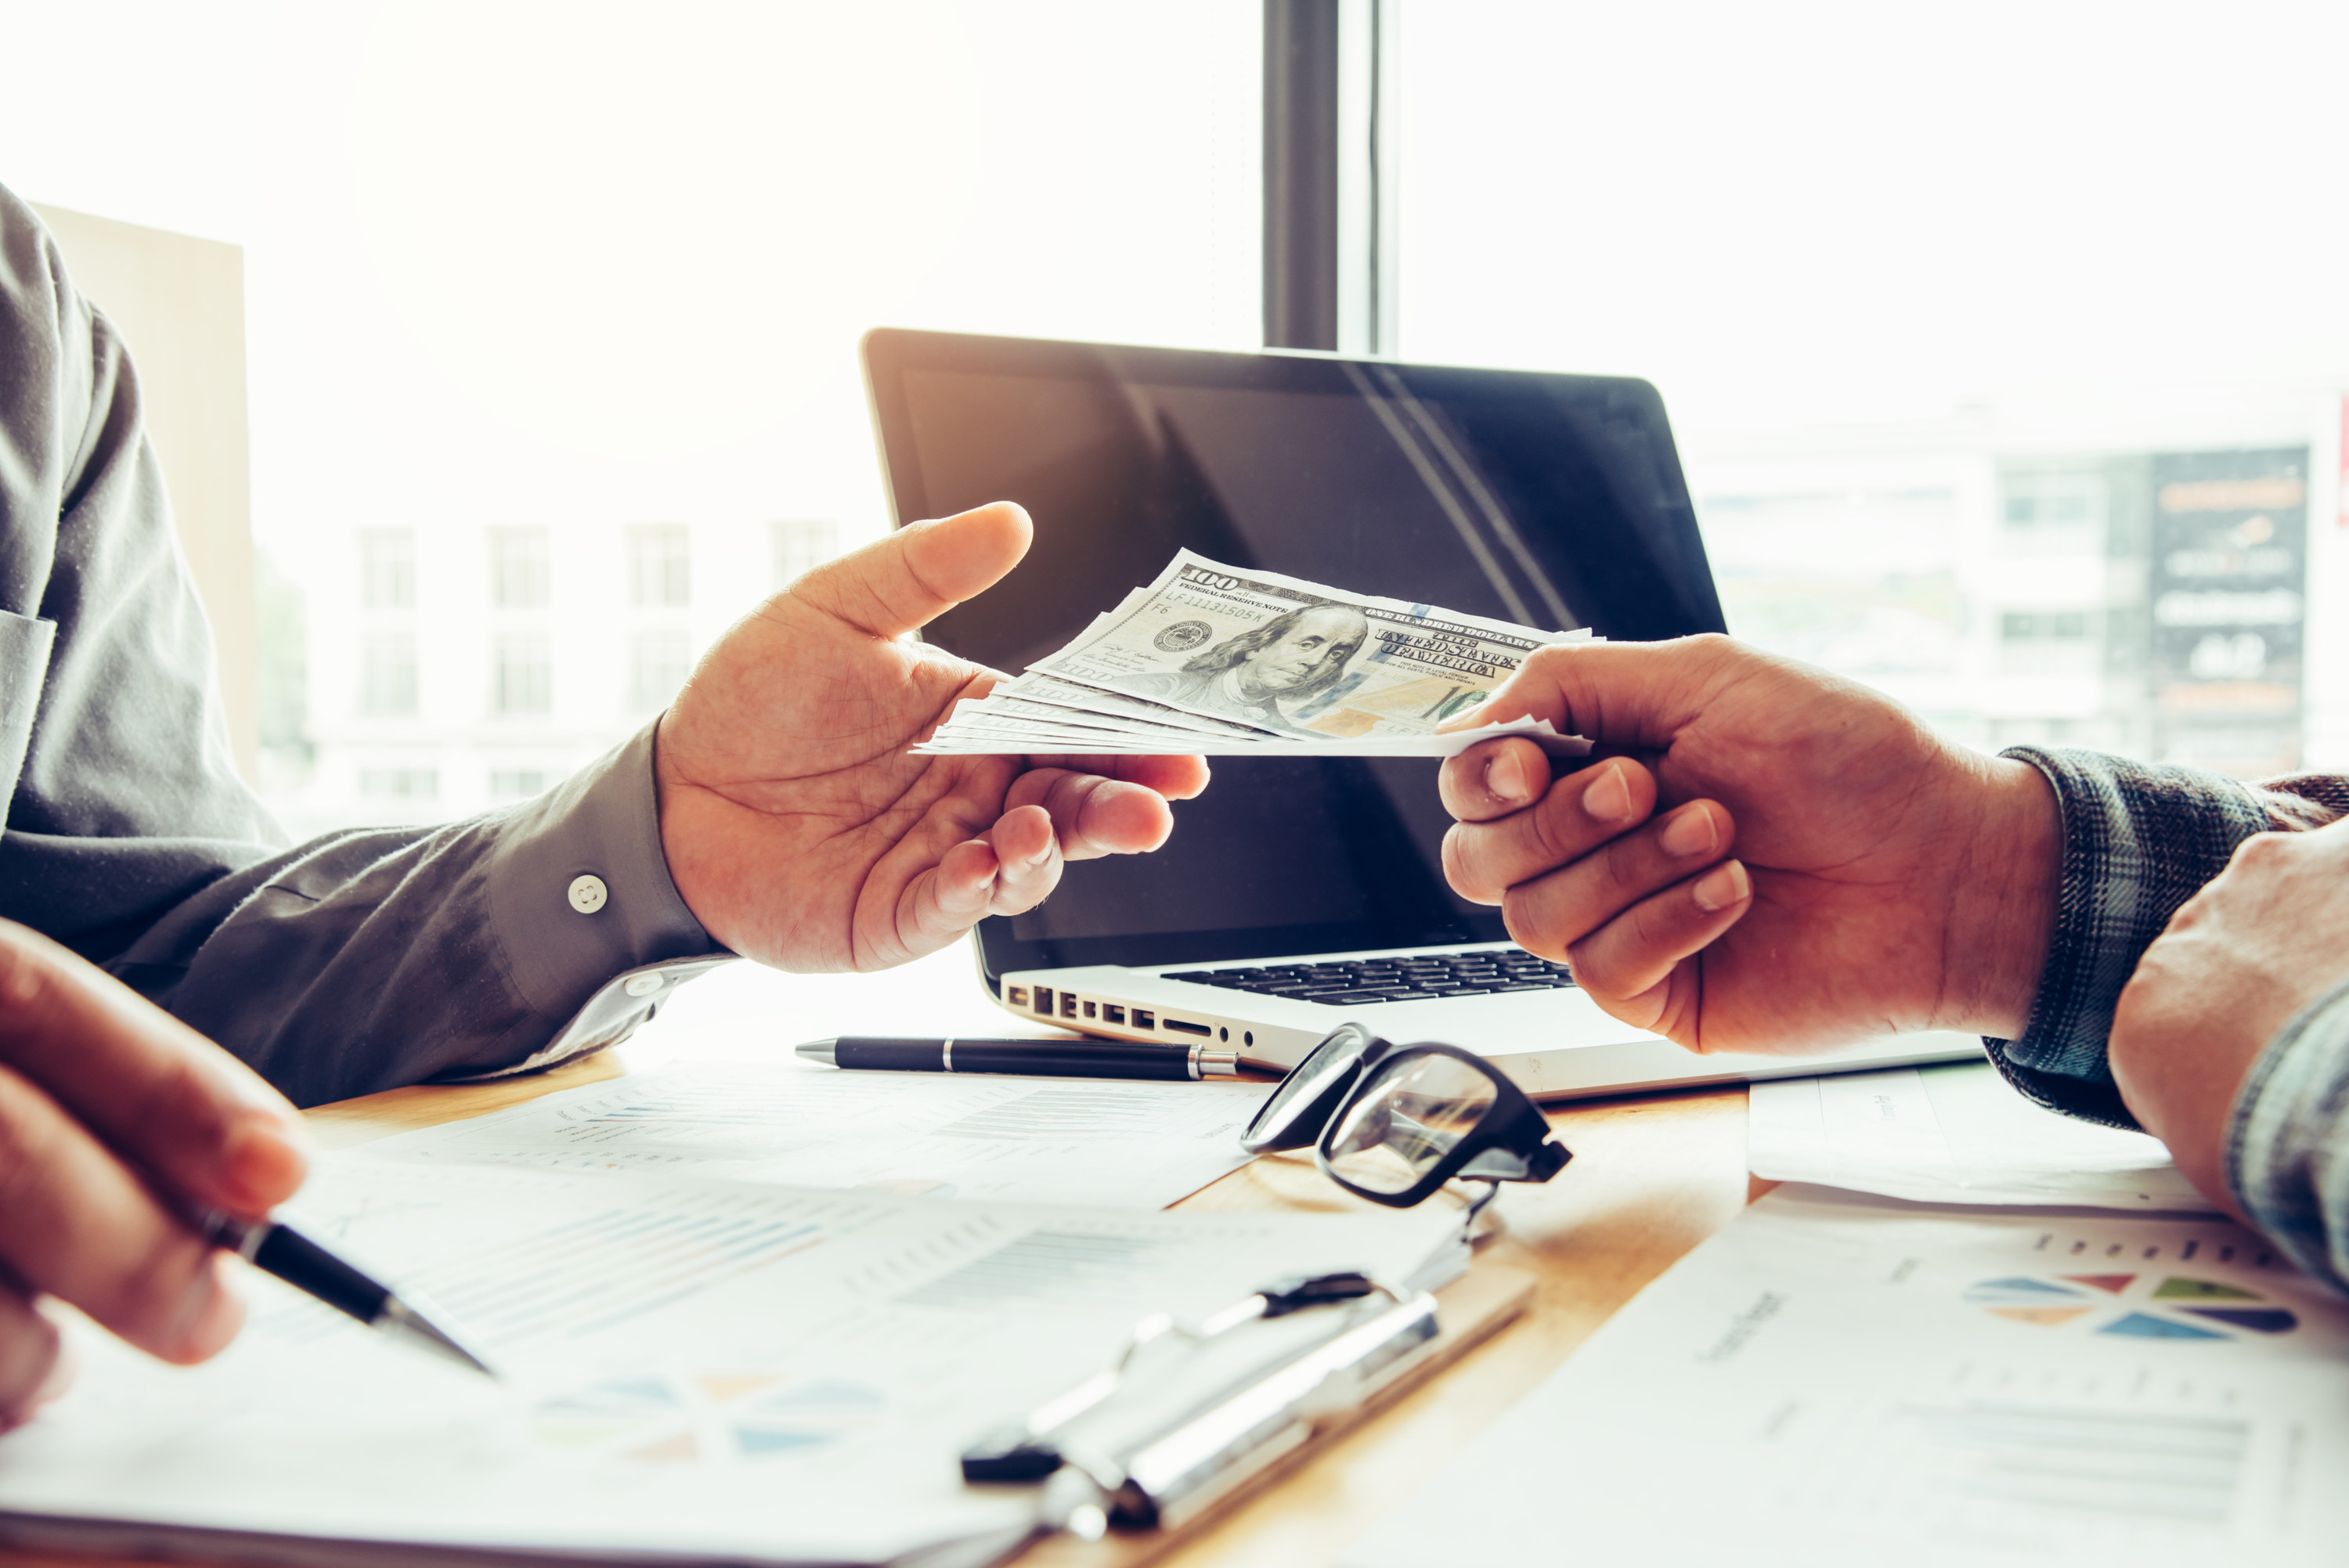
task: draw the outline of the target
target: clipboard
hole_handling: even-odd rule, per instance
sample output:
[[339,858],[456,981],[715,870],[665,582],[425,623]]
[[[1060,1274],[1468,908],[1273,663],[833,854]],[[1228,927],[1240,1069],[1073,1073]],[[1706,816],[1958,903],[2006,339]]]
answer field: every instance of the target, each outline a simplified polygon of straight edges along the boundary
[[1309,1441],[1285,1454],[1174,1527],[1138,1531],[1112,1531],[1098,1541],[1088,1542],[1064,1532],[1042,1537],[1007,1561],[1018,1568],[1135,1568],[1174,1551],[1303,1468],[1337,1440],[1409,1395],[1470,1351],[1513,1323],[1530,1305],[1537,1280],[1531,1273],[1505,1266],[1477,1266],[1434,1294],[1442,1320],[1439,1333],[1417,1350],[1371,1398],[1319,1421]]

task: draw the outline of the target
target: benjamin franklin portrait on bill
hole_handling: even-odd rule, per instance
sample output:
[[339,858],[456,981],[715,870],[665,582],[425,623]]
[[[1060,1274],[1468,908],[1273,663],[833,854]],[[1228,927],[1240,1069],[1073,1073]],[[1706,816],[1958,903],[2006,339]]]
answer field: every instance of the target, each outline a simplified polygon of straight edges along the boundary
[[1337,603],[1299,607],[1202,651],[1175,672],[1133,677],[1119,684],[1133,695],[1184,705],[1292,736],[1314,734],[1289,722],[1281,705],[1294,708],[1334,686],[1370,634],[1367,620],[1360,610]]

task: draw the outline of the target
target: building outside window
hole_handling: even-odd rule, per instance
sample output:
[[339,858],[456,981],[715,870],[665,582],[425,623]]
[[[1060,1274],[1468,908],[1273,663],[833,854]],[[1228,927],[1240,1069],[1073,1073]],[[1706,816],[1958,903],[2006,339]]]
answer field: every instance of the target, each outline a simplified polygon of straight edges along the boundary
[[499,769],[492,771],[490,777],[490,796],[494,802],[507,803],[528,799],[544,792],[549,784],[545,770],[536,769]]
[[503,717],[549,714],[553,705],[553,668],[549,638],[541,631],[502,632],[495,640],[492,698],[493,712]]
[[815,566],[832,559],[839,551],[838,526],[830,519],[798,519],[776,521],[771,526],[773,563],[773,588],[780,590]]
[[371,800],[424,803],[432,801],[438,796],[438,774],[436,769],[426,768],[364,768],[359,772],[360,796]]
[[657,628],[636,631],[631,639],[629,700],[632,711],[646,714],[664,707],[671,701],[691,670],[692,651],[688,634],[680,628]]
[[361,712],[368,717],[411,717],[417,715],[419,686],[417,641],[412,631],[388,630],[368,633],[362,645]]
[[[2040,8],[2030,31],[1920,22],[1936,39],[1935,68],[1898,77],[1854,74],[1846,9],[1798,0],[1767,13],[1721,5],[1704,45],[1690,46],[1686,9],[1491,3],[1401,8],[1399,356],[1409,360],[1640,375],[1668,405],[1732,634],[1879,686],[1966,745],[2076,745],[2257,777],[2349,756],[2349,660],[2339,655],[2344,551],[2343,379],[2349,343],[2334,267],[2346,210],[2306,197],[2331,185],[2327,88],[2339,8],[2295,10],[2302,49],[2280,49],[2261,27],[2116,27],[2100,13]],[[1856,140],[1790,103],[1866,101],[1870,134]],[[2264,214],[2306,211],[2323,230],[2267,248]],[[1563,98],[1543,87],[1565,59],[1607,59]],[[2196,216],[2147,232],[2141,214],[2169,202]],[[2196,112],[2183,119],[2156,82],[2189,84]],[[1621,244],[1580,243],[1595,210]],[[2063,114],[1982,112],[2062,97]],[[2058,245],[2017,241],[2033,226],[2065,236]],[[1657,134],[1612,139],[1632,119]]]
[[361,573],[361,601],[364,608],[407,610],[416,607],[416,554],[413,531],[406,529],[372,529],[361,531],[358,536]]
[[683,607],[690,603],[689,532],[685,524],[635,525],[626,531],[632,603],[639,607]]
[[2001,504],[2002,523],[2012,535],[2071,533],[2101,537],[2106,528],[2108,496],[2106,482],[2099,473],[2059,471],[2044,473],[2010,474],[2003,479]]
[[503,609],[543,609],[549,603],[550,552],[547,530],[542,527],[494,527],[489,531],[492,605]]

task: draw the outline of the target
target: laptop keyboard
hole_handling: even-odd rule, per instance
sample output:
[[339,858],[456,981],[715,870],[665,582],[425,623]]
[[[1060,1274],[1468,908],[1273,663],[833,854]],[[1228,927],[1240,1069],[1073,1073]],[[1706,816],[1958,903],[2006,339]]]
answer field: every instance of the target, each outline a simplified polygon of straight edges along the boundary
[[1520,951],[1377,958],[1326,964],[1219,968],[1164,974],[1164,978],[1338,1006],[1573,987],[1568,966]]

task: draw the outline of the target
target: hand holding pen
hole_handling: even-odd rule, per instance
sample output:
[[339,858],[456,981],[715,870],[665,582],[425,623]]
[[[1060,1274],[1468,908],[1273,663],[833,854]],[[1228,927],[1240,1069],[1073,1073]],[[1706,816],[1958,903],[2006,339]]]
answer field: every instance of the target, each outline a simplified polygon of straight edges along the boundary
[[224,1347],[241,1327],[244,1313],[218,1246],[180,1216],[206,1210],[258,1217],[295,1194],[306,1172],[309,1140],[296,1110],[241,1062],[68,951],[22,927],[0,921],[0,1429],[21,1422],[64,1391],[70,1376],[57,1326],[37,1303],[46,1295],[68,1303],[129,1343],[175,1364],[200,1362]]

